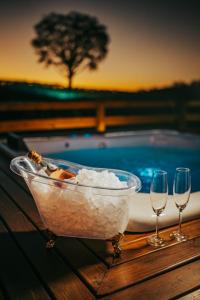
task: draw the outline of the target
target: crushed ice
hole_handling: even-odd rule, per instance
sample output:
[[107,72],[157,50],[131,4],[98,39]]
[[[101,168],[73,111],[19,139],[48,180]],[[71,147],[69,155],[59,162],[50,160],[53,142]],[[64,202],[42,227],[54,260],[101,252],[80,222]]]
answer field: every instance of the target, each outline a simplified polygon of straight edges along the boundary
[[[80,169],[76,177],[70,179],[74,183],[78,183],[82,185],[90,186],[91,187],[86,187],[75,185],[72,188],[65,182],[66,188],[61,188],[48,183],[52,182],[50,178],[42,178],[38,176],[30,182],[28,184],[36,203],[41,216],[48,229],[58,235],[83,237],[101,239],[108,239],[114,236],[120,232],[123,233],[127,225],[129,217],[129,198],[131,191],[127,189],[121,193],[116,190],[114,194],[110,189],[127,187],[127,183],[120,181],[118,177],[113,173],[107,170],[99,171],[99,172],[89,169]],[[43,175],[44,170],[41,170],[37,173]],[[105,195],[105,189],[108,188],[108,193]],[[96,188],[93,187],[102,187],[104,189]]]

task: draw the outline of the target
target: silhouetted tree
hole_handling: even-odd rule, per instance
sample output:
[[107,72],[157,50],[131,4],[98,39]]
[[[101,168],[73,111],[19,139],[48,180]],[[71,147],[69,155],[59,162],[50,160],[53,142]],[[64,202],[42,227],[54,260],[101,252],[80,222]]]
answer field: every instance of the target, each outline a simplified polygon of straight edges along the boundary
[[68,79],[68,86],[71,90],[73,77],[79,70],[88,69],[92,70],[96,69],[99,62],[104,59],[107,53],[108,49],[109,36],[108,36],[105,25],[100,24],[97,18],[77,12],[71,12],[68,14],[63,14],[51,13],[43,18],[35,27],[36,37],[32,40],[32,44],[34,47],[39,58],[39,62],[45,63],[47,66],[54,65],[59,67],[64,71],[65,75]]

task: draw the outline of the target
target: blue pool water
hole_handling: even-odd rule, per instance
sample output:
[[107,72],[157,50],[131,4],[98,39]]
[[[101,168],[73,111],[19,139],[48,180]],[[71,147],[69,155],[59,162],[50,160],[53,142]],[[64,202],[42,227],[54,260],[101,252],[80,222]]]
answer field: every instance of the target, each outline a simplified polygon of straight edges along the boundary
[[200,191],[200,160],[199,149],[182,148],[151,146],[136,146],[132,147],[106,148],[91,149],[69,150],[65,152],[53,153],[48,154],[48,157],[55,158],[59,158],[90,166],[106,168],[112,168],[125,170],[133,173],[141,179],[142,183],[142,192],[149,192],[150,185],[152,174],[155,169],[163,169],[168,172],[169,188],[169,192],[172,193],[172,187],[174,172],[177,167],[189,167],[192,172],[192,191]]

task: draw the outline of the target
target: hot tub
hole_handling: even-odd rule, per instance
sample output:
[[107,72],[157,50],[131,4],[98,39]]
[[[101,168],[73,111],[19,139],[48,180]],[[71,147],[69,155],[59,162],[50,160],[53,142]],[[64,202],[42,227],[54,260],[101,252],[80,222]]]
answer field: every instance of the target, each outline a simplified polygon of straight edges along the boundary
[[26,138],[25,141],[29,149],[34,149],[46,156],[52,158],[57,158],[95,167],[120,169],[134,173],[142,180],[142,192],[148,193],[152,174],[155,169],[163,169],[168,172],[169,186],[169,193],[172,194],[172,185],[174,173],[176,167],[189,167],[192,172],[192,192],[200,191],[200,139],[198,135],[180,133],[176,131],[160,130],[150,130],[148,131],[122,132],[99,135],[93,135],[89,134],[81,135],[73,135],[66,137],[56,137]]

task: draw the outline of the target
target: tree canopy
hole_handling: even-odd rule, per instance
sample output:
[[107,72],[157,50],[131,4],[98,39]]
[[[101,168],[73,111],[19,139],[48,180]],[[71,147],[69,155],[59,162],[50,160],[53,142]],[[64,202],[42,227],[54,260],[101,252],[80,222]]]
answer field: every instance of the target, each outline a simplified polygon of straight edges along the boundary
[[97,18],[77,12],[71,12],[67,14],[50,13],[46,16],[38,23],[34,26],[36,37],[32,40],[32,44],[39,58],[39,62],[43,63],[47,66],[54,65],[58,67],[63,72],[65,77],[68,78],[68,87],[72,88],[72,80],[73,76],[82,70],[87,69],[93,70],[97,68],[99,62],[105,58],[108,51],[109,38],[106,27],[102,24],[100,24]]

